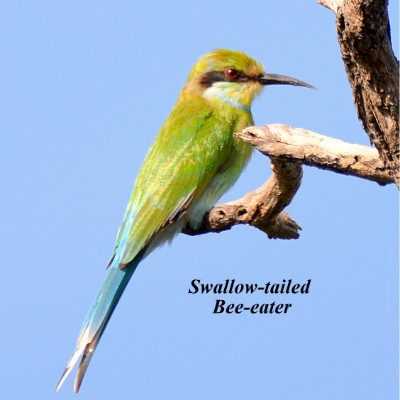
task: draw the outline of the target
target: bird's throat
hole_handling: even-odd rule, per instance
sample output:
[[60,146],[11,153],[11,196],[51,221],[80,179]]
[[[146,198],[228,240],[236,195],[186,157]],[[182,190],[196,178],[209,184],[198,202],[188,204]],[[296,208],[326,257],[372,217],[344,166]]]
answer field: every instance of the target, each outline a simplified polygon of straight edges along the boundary
[[233,107],[249,112],[251,104],[253,97],[250,92],[238,90],[238,87],[228,87],[225,82],[219,82],[214,84],[208,88],[203,91],[203,97],[212,104],[217,105],[227,104]]

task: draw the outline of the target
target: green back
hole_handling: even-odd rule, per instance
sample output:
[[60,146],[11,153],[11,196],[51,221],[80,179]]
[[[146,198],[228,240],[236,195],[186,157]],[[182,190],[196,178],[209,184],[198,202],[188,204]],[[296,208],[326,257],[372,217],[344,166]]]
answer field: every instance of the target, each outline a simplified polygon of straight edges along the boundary
[[[233,134],[238,128],[238,123],[244,112],[232,107],[212,108],[202,97],[194,96],[191,100],[179,101],[163,126],[147,155],[137,179],[115,243],[115,253],[119,253],[120,264],[125,264],[131,261],[140,250],[148,243],[152,236],[165,226],[169,221],[182,215],[182,211],[190,206],[200,195],[218,169],[229,157],[233,143]],[[247,113],[247,120],[251,120],[251,115]]]

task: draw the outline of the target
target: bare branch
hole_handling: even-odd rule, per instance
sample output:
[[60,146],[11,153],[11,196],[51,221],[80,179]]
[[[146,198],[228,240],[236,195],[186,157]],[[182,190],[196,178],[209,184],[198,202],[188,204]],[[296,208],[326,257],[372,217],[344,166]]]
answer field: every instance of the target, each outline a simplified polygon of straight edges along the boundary
[[262,153],[271,158],[273,174],[264,185],[235,201],[215,206],[204,218],[202,226],[195,230],[187,226],[182,232],[191,235],[197,235],[212,232],[219,232],[230,229],[233,225],[246,224],[254,226],[267,234],[269,238],[290,239],[298,239],[300,226],[283,210],[292,200],[300,185],[302,176],[302,164],[370,180],[383,185],[393,182],[393,178],[388,173],[382,162],[376,149],[370,147],[352,144],[302,129],[279,124],[273,124],[260,127],[250,127],[234,135],[251,144]]
[[256,227],[267,234],[269,238],[290,239],[298,239],[300,227],[288,214],[282,211],[291,201],[300,185],[302,174],[301,164],[281,161],[277,159],[271,158],[272,164],[273,174],[265,184],[259,188],[249,193],[242,198],[232,202],[216,206],[205,216],[202,226],[197,231],[187,227],[183,232],[190,235],[196,235],[211,232],[219,232],[230,229],[233,225],[242,224],[248,224]]
[[379,157],[377,150],[370,147],[349,143],[299,128],[292,128],[286,125],[278,124],[271,124],[260,127],[250,127],[235,135],[254,146],[263,154],[276,157],[290,161],[299,161],[303,164],[343,174],[350,175],[373,181],[383,185],[394,182],[392,177],[388,173]]
[[380,156],[400,189],[399,146],[399,63],[393,52],[390,37],[390,28],[387,10],[387,0],[318,0],[318,2],[334,11],[336,15],[336,24],[341,53],[350,84],[352,88],[354,101],[358,114],[371,141],[378,149]]

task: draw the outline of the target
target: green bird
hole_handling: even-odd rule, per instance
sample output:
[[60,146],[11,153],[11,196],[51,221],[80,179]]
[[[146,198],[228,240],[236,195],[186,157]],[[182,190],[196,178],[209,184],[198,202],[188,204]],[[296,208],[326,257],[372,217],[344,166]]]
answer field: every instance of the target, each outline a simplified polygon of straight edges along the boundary
[[162,127],[147,155],[137,178],[117,236],[107,275],[103,284],[93,302],[83,323],[75,351],[56,388],[58,390],[82,355],[73,390],[78,392],[85,373],[99,341],[122,294],[139,263],[158,246],[171,241],[186,225],[196,230],[200,225],[204,216],[227,190],[233,185],[248,162],[252,152],[252,146],[232,135],[254,124],[250,108],[253,100],[263,90],[264,86],[278,84],[313,87],[307,83],[285,76],[265,73],[262,65],[242,52],[227,50],[216,50],[200,58],[193,67],[172,112]]

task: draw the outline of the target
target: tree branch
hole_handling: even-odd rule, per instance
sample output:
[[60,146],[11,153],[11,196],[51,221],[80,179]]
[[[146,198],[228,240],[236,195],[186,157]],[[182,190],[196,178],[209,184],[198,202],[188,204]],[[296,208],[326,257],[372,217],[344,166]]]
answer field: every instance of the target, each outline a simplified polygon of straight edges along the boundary
[[300,163],[294,162],[285,162],[271,157],[273,174],[266,183],[259,188],[249,193],[242,198],[232,202],[216,206],[205,216],[202,226],[196,230],[186,227],[182,232],[191,235],[196,235],[211,232],[220,232],[230,229],[233,225],[242,224],[248,224],[256,227],[267,234],[269,238],[290,239],[298,239],[300,227],[286,212],[282,211],[291,201],[300,185],[302,174],[302,168]]
[[197,235],[212,232],[219,232],[230,229],[233,225],[244,224],[254,226],[267,234],[269,238],[290,239],[298,239],[300,227],[283,209],[290,203],[300,186],[302,175],[302,164],[374,181],[381,185],[389,184],[394,180],[388,173],[379,157],[377,150],[369,147],[349,143],[302,129],[279,124],[272,124],[259,127],[249,127],[235,135],[253,146],[262,153],[270,157],[272,165],[273,174],[263,186],[249,193],[240,199],[232,202],[215,206],[205,217],[200,228],[195,230],[187,227],[182,232],[191,235]]
[[354,102],[365,131],[378,150],[381,158],[400,189],[399,146],[399,63],[392,50],[390,35],[390,27],[387,10],[387,0],[316,0],[321,4],[331,9],[336,15],[336,23],[338,38],[344,64],[353,93]]
[[381,185],[392,183],[393,179],[388,173],[381,160],[377,151],[371,147],[348,143],[340,140],[325,136],[300,128],[292,128],[286,125],[278,124],[272,124],[259,127],[250,127],[235,135],[251,144],[264,155],[277,157],[290,161],[298,161],[305,165],[312,166],[322,169],[374,181]]

